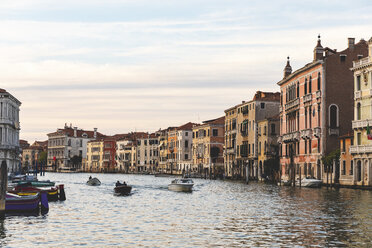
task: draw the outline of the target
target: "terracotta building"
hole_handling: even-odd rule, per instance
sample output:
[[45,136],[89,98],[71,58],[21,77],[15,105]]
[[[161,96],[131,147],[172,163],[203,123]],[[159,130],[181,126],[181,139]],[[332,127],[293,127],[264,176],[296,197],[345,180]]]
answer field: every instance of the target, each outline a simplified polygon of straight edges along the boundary
[[[351,128],[354,110],[352,105],[353,97],[353,75],[350,69],[354,60],[367,56],[368,52],[367,42],[363,40],[355,44],[353,37],[348,39],[348,46],[344,51],[339,51],[327,47],[322,48],[320,37],[313,52],[313,61],[293,72],[288,59],[283,78],[278,84],[281,90],[280,125],[280,160],[282,179],[295,178],[300,170],[304,176],[311,176],[326,181],[327,173],[331,173],[331,168],[324,168],[321,162],[322,157],[339,148],[339,136],[347,133]],[[333,181],[337,183],[339,179],[339,168],[333,168]]]

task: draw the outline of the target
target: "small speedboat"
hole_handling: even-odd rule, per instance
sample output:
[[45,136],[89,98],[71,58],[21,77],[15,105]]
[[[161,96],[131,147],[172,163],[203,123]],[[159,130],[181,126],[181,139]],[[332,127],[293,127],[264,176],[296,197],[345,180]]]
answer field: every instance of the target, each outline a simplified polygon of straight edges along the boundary
[[131,186],[122,184],[123,185],[119,185],[114,188],[115,193],[121,195],[127,195],[131,193],[132,186],[131,188]]
[[10,193],[6,193],[5,208],[6,213],[10,213],[14,212],[21,213],[27,213],[32,212],[39,213],[41,210],[41,213],[47,213],[49,209],[48,201],[47,197],[46,192],[41,192],[34,195],[22,196]]
[[322,180],[320,180],[312,178],[306,177],[308,178],[303,178],[301,181],[301,187],[305,187],[316,188],[321,186],[322,182]]
[[92,178],[87,181],[87,185],[94,186],[100,186],[101,184],[100,180],[98,178],[94,177],[95,178]]
[[50,180],[45,180],[43,181],[19,181],[18,184],[20,186],[23,184],[31,184],[31,186],[38,187],[44,187],[55,186],[55,182],[51,182]]
[[182,178],[184,179],[176,179],[172,180],[172,182],[168,185],[168,189],[174,191],[187,192],[191,192],[194,184],[194,182],[190,179]]

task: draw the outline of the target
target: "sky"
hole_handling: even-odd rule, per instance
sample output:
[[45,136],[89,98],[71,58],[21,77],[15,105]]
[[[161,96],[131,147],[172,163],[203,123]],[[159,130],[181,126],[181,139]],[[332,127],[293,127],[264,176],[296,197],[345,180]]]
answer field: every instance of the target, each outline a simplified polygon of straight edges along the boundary
[[368,0],[343,1],[339,0],[266,1],[246,0],[204,0],[200,1],[152,0],[2,0],[0,6],[0,87],[5,89],[22,102],[20,113],[21,130],[20,137],[30,142],[47,139],[47,134],[66,124],[89,130],[97,127],[99,132],[109,135],[134,131],[153,131],[170,126],[178,126],[190,121],[197,123],[224,115],[224,110],[245,101],[251,100],[256,91],[280,91],[276,83],[282,79],[287,56],[289,55],[293,71],[312,61],[313,51],[320,33],[323,46],[341,50],[347,48],[347,37],[355,37],[357,42],[362,38],[368,40],[372,35],[372,2]]

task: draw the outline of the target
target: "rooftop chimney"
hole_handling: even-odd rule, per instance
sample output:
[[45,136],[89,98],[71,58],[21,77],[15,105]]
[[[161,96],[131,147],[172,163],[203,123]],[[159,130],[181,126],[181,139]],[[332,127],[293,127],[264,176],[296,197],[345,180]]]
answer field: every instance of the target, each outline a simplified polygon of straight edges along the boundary
[[74,127],[74,137],[77,137],[77,127]]
[[369,50],[369,56],[372,57],[372,37],[371,37],[368,42]]
[[94,128],[94,139],[98,138],[97,137],[97,128]]
[[348,38],[348,48],[353,49],[355,44],[355,38]]

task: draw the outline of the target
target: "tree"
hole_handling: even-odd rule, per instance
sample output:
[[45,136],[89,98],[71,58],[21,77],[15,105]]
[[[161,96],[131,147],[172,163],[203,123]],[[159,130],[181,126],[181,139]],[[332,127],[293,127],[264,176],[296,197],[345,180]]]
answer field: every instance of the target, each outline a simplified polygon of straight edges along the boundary
[[331,152],[327,155],[322,157],[322,161],[325,167],[326,169],[327,167],[327,172],[329,172],[331,167],[333,166],[333,161],[335,160],[337,162],[339,161],[340,155],[340,151],[341,150],[337,149]]
[[39,165],[40,164],[46,165],[47,163],[47,151],[42,151],[39,156],[38,161]]

